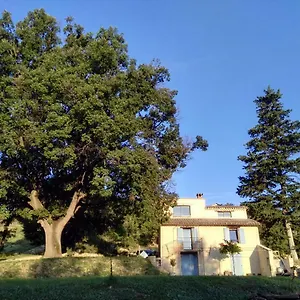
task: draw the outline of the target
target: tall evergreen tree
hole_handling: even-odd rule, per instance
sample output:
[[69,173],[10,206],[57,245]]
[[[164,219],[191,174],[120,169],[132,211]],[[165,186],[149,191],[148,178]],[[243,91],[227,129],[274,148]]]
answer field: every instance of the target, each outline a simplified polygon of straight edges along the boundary
[[173,204],[175,195],[166,187],[173,174],[178,168],[184,167],[189,154],[196,149],[207,150],[207,142],[198,135],[194,143],[185,143],[180,135],[175,101],[176,91],[169,90],[164,85],[169,79],[169,71],[159,64],[137,65],[135,60],[129,57],[124,37],[113,28],[99,30],[97,34],[85,33],[83,27],[73,22],[69,17],[64,31],[64,43],[59,40],[59,27],[55,19],[41,9],[28,13],[26,18],[15,26],[8,12],[4,12],[0,22],[0,205],[5,205],[9,211],[27,218],[35,218],[45,232],[46,247],[45,257],[61,256],[61,238],[62,232],[71,219],[81,210],[87,209],[95,215],[102,216],[102,227],[110,229],[121,223],[130,235],[139,228],[137,238],[152,234],[167,216],[168,207]]
[[243,203],[249,207],[249,213],[251,217],[261,222],[262,226],[261,236],[265,244],[275,250],[292,254],[294,259],[297,259],[297,255],[293,241],[293,236],[290,227],[299,223],[300,206],[299,191],[300,186],[299,182],[300,162],[299,156],[300,150],[300,121],[291,121],[290,116],[291,110],[285,110],[281,101],[282,96],[279,90],[274,92],[270,87],[264,91],[264,96],[258,97],[255,101],[258,120],[258,124],[247,132],[250,137],[250,141],[246,143],[247,155],[239,156],[238,159],[244,163],[245,176],[239,177],[240,184],[236,192],[241,196],[248,199]]

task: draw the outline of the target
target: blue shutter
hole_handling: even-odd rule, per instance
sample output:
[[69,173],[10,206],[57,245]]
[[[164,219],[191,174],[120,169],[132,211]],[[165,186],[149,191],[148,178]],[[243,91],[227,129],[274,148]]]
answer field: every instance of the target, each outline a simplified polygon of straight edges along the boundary
[[238,232],[239,236],[239,243],[244,244],[246,243],[245,239],[245,235],[244,230],[243,228],[239,228],[239,234]]
[[224,232],[224,240],[230,241],[230,235],[229,228],[225,227],[227,228],[223,228]]
[[195,226],[192,230],[192,248],[194,249],[198,249],[196,250],[200,249],[199,239],[198,232],[198,228],[196,227]]

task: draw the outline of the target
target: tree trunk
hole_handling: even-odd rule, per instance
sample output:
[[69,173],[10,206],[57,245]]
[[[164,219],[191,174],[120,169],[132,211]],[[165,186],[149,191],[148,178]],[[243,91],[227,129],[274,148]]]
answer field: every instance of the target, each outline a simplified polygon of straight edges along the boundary
[[297,262],[298,260],[298,255],[296,251],[295,246],[293,235],[290,222],[286,220],[286,222],[285,223],[288,237],[289,245],[290,250],[292,258],[293,258],[294,265],[294,267]]
[[235,267],[234,254],[231,254],[232,262],[233,271],[233,275],[235,275],[236,271],[235,273]]
[[[44,257],[49,258],[54,257],[58,257],[62,256],[61,241],[62,232],[66,225],[80,207],[78,205],[81,199],[85,198],[85,194],[79,191],[75,191],[73,195],[72,200],[66,212],[65,216],[57,220],[53,220],[50,216],[50,221],[47,219],[41,219],[37,222],[40,223],[44,230],[45,234],[45,250]],[[35,210],[46,210],[38,197],[38,192],[35,190],[33,190],[30,195],[28,204]]]
[[61,223],[62,220],[53,221],[53,222],[49,224],[46,220],[41,220],[43,221],[40,221],[42,227],[43,227],[45,235],[45,250],[44,257],[46,258],[57,257],[61,257],[62,255],[61,240],[62,232],[64,228],[62,222]]

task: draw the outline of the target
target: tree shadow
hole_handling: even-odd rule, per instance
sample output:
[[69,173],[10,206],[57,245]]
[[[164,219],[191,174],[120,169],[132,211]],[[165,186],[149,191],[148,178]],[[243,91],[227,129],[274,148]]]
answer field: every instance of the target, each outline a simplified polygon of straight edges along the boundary
[[[250,265],[251,275],[260,275],[261,273],[261,269],[260,265],[261,265],[259,257],[259,250],[257,246],[256,249],[251,253],[250,258]],[[267,264],[267,260],[265,263]]]
[[[16,254],[28,254],[30,250],[32,250],[34,246],[31,242],[24,238],[13,242],[6,242],[5,246],[2,252],[3,253],[15,255]],[[39,253],[33,253],[36,254],[41,254]]]
[[139,256],[135,257],[134,257],[118,256],[120,257],[115,257],[113,261],[118,261],[119,268],[122,268],[122,270],[117,270],[117,271],[121,272],[125,275],[159,275],[161,272],[152,264],[151,263],[148,258],[143,258]]
[[52,278],[69,277],[90,276],[94,276],[98,275],[107,276],[109,275],[109,264],[106,260],[99,258],[95,258],[87,257],[83,258],[75,257],[68,257],[64,258],[53,258],[41,259],[35,262],[31,265],[29,273],[29,277],[34,278]]
[[224,275],[222,274],[221,273],[221,261],[227,258],[227,255],[221,254],[219,248],[217,247],[211,247],[209,250],[209,251],[205,264],[205,269],[206,275]]
[[133,257],[119,256],[113,257],[99,256],[97,257],[74,257],[52,258],[43,258],[31,260],[8,261],[0,263],[1,264],[0,277],[5,278],[55,278],[72,277],[95,276],[112,276],[149,275],[159,275],[160,271],[152,265],[150,261],[141,257]]

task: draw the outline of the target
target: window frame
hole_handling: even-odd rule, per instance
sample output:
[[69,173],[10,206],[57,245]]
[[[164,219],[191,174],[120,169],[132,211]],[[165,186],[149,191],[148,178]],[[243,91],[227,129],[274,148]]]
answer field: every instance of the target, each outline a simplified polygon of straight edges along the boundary
[[[218,215],[218,218],[232,218],[232,212],[230,211],[217,211]],[[225,213],[229,214],[229,216],[224,216]],[[220,214],[223,214],[223,216],[220,216]]]
[[[190,205],[176,205],[178,206],[174,206],[173,209],[173,217],[190,217],[191,215],[191,209]],[[176,214],[174,210],[176,208],[188,208],[188,210],[189,214],[187,215],[188,214],[184,215],[181,212],[181,210],[179,214]]]
[[[240,243],[239,229],[237,228],[229,228],[229,236],[231,242]],[[231,234],[230,233],[233,231],[237,232],[236,233],[236,240],[232,240],[231,238]]]
[[[195,243],[198,239],[198,234],[197,227],[179,227],[178,229],[182,230],[181,231],[181,235],[177,235],[177,240],[182,246],[182,250],[186,251],[190,251],[195,249]],[[188,234],[185,233],[189,232],[188,233]]]
[[[193,235],[192,228],[183,228],[183,250],[192,250],[193,248]],[[185,236],[184,232],[189,232],[189,235],[187,236]],[[185,247],[186,246],[188,247]]]

